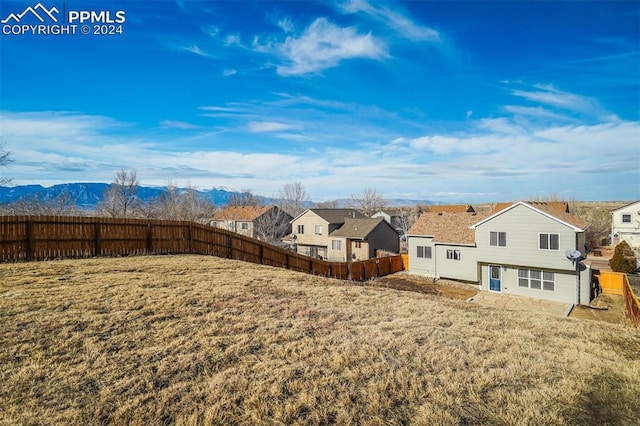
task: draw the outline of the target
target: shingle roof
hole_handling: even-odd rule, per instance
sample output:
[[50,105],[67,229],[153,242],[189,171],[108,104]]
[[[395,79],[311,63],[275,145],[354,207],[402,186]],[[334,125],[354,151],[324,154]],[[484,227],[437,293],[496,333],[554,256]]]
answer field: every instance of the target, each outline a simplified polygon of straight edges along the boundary
[[[562,212],[569,213],[569,207],[568,202],[562,201],[550,201],[546,202],[532,201],[524,201],[528,204],[534,207],[542,206],[546,206]],[[492,213],[496,213],[505,209],[516,203],[514,202],[503,202],[501,203],[496,203],[492,205]]]
[[332,232],[329,236],[336,237],[342,237],[356,239],[364,239],[379,225],[384,222],[384,226],[389,226],[382,217],[374,218],[354,219],[346,218],[344,224],[338,229]]
[[254,220],[268,211],[276,206],[235,206],[233,207],[227,207],[215,213],[211,218],[213,220],[229,220],[250,221]]
[[583,230],[590,226],[590,223],[583,219],[579,217],[556,208],[550,203],[546,204],[532,204],[527,202],[526,204],[528,204],[535,208],[555,217],[568,224],[574,226]]
[[414,235],[419,235],[432,236],[435,242],[465,244],[475,244],[475,230],[468,228],[474,224],[481,221],[490,215],[486,213],[477,213],[425,212],[409,230],[407,234]]
[[566,212],[562,210],[557,209],[553,203],[537,202],[528,202],[520,201],[516,203],[512,203],[507,207],[494,213],[490,218],[498,215],[503,211],[517,205],[525,205],[531,208],[536,209],[546,215],[553,217],[555,219],[580,230],[586,229],[591,224],[579,217]]
[[346,218],[353,218],[357,219],[368,218],[363,214],[354,209],[308,209],[329,223],[335,224],[339,224],[344,223]]
[[429,211],[437,213],[441,212],[456,213],[475,212],[474,208],[470,205],[429,205],[428,207]]

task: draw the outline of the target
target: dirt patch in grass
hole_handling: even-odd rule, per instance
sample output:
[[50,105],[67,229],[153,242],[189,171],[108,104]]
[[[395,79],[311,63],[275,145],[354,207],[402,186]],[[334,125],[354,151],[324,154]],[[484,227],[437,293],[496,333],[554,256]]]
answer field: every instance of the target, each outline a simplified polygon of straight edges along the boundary
[[477,286],[470,285],[448,280],[439,280],[435,282],[432,278],[429,278],[399,273],[391,275],[373,280],[367,283],[368,286],[394,289],[398,290],[415,292],[425,294],[430,294],[460,300],[466,300],[474,296],[478,293]]
[[0,424],[169,424],[192,425],[219,424],[282,424],[305,425],[336,424],[636,424],[640,405],[640,354],[640,330],[609,324],[545,316],[519,315],[430,294],[375,288],[229,260],[203,256],[160,256],[58,261],[0,265]]
[[617,295],[601,294],[590,303],[595,309],[584,306],[575,306],[571,312],[570,317],[584,319],[602,321],[614,324],[628,324],[625,311],[624,299],[622,295]]

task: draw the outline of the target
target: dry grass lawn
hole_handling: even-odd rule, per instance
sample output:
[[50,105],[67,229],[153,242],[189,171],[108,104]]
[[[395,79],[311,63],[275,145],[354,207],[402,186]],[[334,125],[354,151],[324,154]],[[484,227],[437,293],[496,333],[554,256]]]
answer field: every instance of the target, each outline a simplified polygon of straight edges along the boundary
[[346,283],[273,268],[204,256],[158,256],[60,261],[0,265],[0,424],[177,424],[375,424],[637,424],[640,407],[640,331],[620,325],[545,316],[525,317],[434,295]]

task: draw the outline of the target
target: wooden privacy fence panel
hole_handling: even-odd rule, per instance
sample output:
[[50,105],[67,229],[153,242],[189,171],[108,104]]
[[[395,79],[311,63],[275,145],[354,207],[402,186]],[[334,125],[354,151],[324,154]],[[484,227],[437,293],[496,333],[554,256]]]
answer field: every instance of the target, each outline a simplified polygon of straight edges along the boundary
[[626,277],[626,275],[621,273],[616,272],[604,271],[600,271],[598,277],[598,281],[604,294],[610,294],[623,295],[623,277]]
[[636,327],[640,326],[640,302],[637,296],[632,289],[628,278],[625,273],[624,277],[623,290],[623,296],[624,296],[626,312],[627,316],[630,320]]
[[6,262],[102,256],[150,254],[202,254],[280,267],[296,271],[340,279],[362,281],[404,270],[401,255],[348,263],[332,262],[308,257],[230,231],[190,222],[88,217],[24,216],[0,216],[0,262]]

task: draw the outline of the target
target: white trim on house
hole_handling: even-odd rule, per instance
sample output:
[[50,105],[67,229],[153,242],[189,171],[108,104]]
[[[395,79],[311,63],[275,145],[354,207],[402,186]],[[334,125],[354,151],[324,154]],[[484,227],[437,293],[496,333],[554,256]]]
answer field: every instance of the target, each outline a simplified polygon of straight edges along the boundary
[[[561,236],[559,233],[549,232],[539,232],[538,235],[538,250],[545,251],[559,251],[561,246]],[[542,248],[540,243],[541,241],[541,235],[544,235],[542,234],[547,235],[547,243],[548,247],[546,248]],[[551,248],[551,235],[557,235],[557,248]]]
[[477,223],[468,228],[476,230],[476,227],[486,222],[491,220],[496,217],[520,205],[524,206],[537,212],[553,220],[571,228],[572,229],[577,232],[584,232],[584,229],[578,227],[574,225],[568,223],[527,203],[522,201],[518,201],[512,205],[500,211]]

